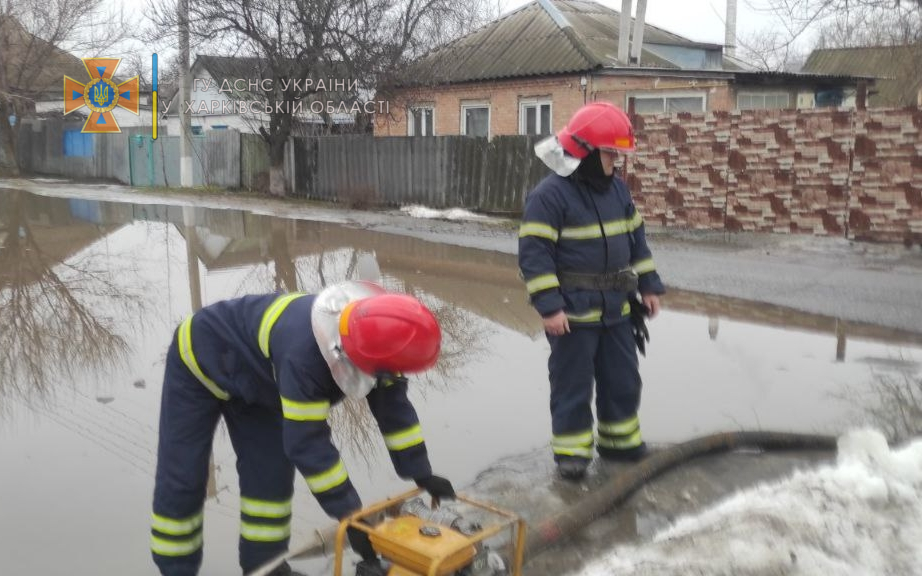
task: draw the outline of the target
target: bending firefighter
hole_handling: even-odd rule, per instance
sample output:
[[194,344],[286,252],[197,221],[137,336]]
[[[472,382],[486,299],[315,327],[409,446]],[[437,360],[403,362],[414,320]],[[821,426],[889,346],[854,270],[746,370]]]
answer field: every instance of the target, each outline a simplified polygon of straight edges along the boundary
[[[366,282],[348,282],[326,288],[316,296],[298,293],[250,296],[219,302],[202,309],[180,325],[168,350],[162,397],[151,545],[154,561],[165,576],[196,575],[202,560],[203,515],[212,439],[219,420],[223,416],[236,454],[240,488],[239,562],[246,573],[287,551],[290,533],[294,470],[300,473],[326,514],[338,520],[361,508],[361,502],[333,443],[327,419],[331,407],[346,396],[365,399],[380,429],[399,477],[414,480],[436,498],[454,498],[452,483],[432,473],[417,415],[407,396],[407,380],[402,374],[425,370],[434,364],[440,351],[441,332],[433,313],[412,296],[386,293],[379,285]],[[378,561],[366,534],[354,529],[349,534],[353,548],[368,562]],[[291,574],[287,563],[272,574]]]
[[[560,474],[569,480],[582,478],[593,456],[593,446],[604,459],[637,460],[646,454],[638,419],[641,390],[637,351],[645,345],[646,331],[644,316],[658,313],[660,294],[665,293],[645,238],[643,220],[615,166],[621,153],[633,151],[636,143],[630,120],[622,110],[606,102],[594,102],[580,108],[557,135],[536,144],[536,153],[555,173],[545,177],[527,197],[519,237],[519,266],[534,307],[541,316],[550,346],[549,369],[553,453]],[[598,423],[594,432],[592,410],[593,382]]]

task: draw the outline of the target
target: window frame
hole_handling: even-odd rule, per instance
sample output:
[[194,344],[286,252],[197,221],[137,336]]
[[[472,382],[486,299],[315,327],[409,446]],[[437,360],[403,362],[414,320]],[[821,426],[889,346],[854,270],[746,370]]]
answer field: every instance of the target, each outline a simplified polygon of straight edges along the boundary
[[[785,91],[739,91],[736,96],[736,110],[772,110],[787,109],[791,107],[791,102],[790,93]],[[742,108],[740,105],[740,97],[746,97],[750,98],[755,97],[762,97],[762,107],[756,108]],[[783,95],[785,98],[785,103],[783,107],[779,108],[769,108],[765,106],[765,96],[777,97]]]
[[[435,136],[435,104],[420,104],[420,105],[407,106],[407,136]],[[429,110],[431,114],[431,125],[432,127],[431,134],[419,134],[416,126],[413,112],[417,110]]]
[[537,133],[533,136],[544,136],[553,134],[553,102],[551,98],[547,97],[537,97],[533,98],[526,98],[520,99],[519,106],[519,135],[527,135],[527,123],[525,109],[529,107],[534,107],[536,111],[536,126],[540,125],[541,121],[540,108],[546,104],[549,108],[549,114],[547,134],[541,134],[540,126]]
[[639,114],[660,113],[659,114],[671,113],[666,109],[666,103],[669,98],[699,98],[702,104],[700,112],[707,112],[707,91],[696,90],[694,91],[646,91],[630,93],[625,96],[625,109],[627,109],[631,98],[635,98],[635,113],[636,111],[636,100],[641,99],[661,99],[663,103],[663,110],[659,112],[636,112]]
[[469,101],[460,103],[460,134],[468,137],[466,125],[466,110],[471,109],[486,108],[487,112],[487,133],[486,138],[491,138],[492,133],[492,129],[491,125],[492,121],[492,109],[489,101]]

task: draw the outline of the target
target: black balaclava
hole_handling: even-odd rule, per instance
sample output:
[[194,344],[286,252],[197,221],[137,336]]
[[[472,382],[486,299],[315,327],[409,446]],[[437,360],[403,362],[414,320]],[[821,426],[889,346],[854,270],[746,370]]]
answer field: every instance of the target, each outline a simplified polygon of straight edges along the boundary
[[581,161],[577,169],[573,174],[576,179],[586,183],[593,191],[599,192],[603,192],[607,190],[611,184],[613,176],[605,174],[602,164],[600,151],[596,148],[584,158]]

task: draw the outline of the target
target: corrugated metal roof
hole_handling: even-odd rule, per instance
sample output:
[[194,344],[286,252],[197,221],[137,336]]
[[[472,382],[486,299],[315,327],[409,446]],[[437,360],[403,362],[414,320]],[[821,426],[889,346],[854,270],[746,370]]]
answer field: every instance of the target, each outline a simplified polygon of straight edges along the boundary
[[0,60],[0,65],[4,66],[5,77],[12,92],[30,96],[34,96],[40,93],[56,93],[63,99],[62,87],[63,76],[67,75],[82,83],[86,83],[88,76],[83,62],[75,56],[31,34],[15,17],[0,15],[0,44],[6,52]]
[[875,86],[869,97],[869,106],[903,106],[916,104],[922,85],[922,44],[901,46],[833,49],[813,50],[804,66],[803,71],[813,73],[876,77]]
[[[414,80],[423,77],[434,83],[467,82],[526,76],[585,72],[605,67],[619,66],[617,59],[619,37],[620,13],[597,3],[585,0],[542,0],[549,5],[550,11],[539,0],[525,5],[488,25],[433,52],[417,62],[410,76]],[[716,45],[698,43],[647,24],[644,33],[644,42],[713,49]],[[642,50],[640,66],[645,67],[679,69],[677,65],[646,50]]]

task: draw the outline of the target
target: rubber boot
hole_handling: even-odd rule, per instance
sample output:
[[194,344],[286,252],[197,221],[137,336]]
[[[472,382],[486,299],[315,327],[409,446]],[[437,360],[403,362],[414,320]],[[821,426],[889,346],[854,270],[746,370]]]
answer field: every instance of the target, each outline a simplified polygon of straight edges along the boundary
[[558,472],[563,479],[571,481],[576,481],[580,480],[585,476],[590,460],[586,458],[567,456],[560,456],[557,462],[557,468]]
[[647,456],[649,451],[644,441],[636,447],[629,449],[615,449],[598,447],[599,456],[607,461],[616,462],[638,462]]

